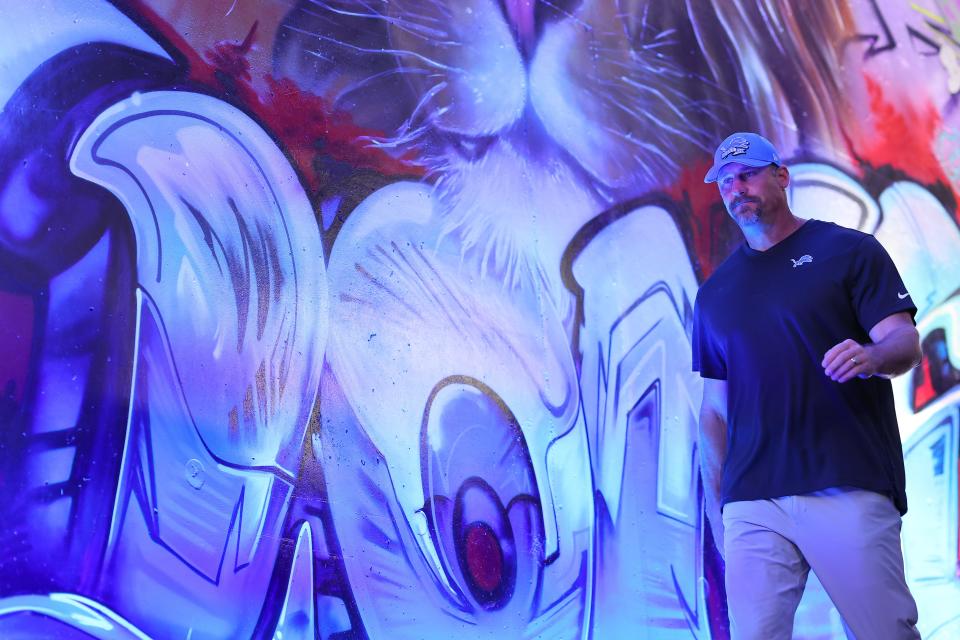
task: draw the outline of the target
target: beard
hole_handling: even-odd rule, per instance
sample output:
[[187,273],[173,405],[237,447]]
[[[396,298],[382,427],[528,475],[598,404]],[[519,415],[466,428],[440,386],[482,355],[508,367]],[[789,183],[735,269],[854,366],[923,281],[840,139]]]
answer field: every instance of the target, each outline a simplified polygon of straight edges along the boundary
[[761,199],[750,197],[736,199],[727,206],[728,213],[740,227],[748,226],[757,224],[761,221],[763,214],[763,208]]

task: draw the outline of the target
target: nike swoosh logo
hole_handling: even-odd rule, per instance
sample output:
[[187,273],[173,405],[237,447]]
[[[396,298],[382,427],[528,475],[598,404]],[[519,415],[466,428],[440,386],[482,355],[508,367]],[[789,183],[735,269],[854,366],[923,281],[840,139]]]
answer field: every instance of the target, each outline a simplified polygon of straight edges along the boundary
[[909,298],[909,293],[906,293],[902,294],[898,293],[898,298],[902,300],[907,298],[908,296]]

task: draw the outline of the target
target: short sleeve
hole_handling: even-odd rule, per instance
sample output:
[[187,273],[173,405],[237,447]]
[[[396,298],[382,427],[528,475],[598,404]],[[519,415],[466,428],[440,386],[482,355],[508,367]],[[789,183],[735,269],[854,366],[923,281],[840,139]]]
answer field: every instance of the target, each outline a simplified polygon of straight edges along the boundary
[[694,314],[692,344],[692,370],[700,373],[702,377],[721,380],[727,380],[726,362],[721,349],[712,330],[699,293],[694,306]]
[[892,314],[900,312],[909,312],[912,319],[918,310],[909,294],[894,263],[882,245],[872,236],[867,236],[857,245],[852,274],[853,280],[850,286],[853,306],[860,325],[868,332],[879,322]]

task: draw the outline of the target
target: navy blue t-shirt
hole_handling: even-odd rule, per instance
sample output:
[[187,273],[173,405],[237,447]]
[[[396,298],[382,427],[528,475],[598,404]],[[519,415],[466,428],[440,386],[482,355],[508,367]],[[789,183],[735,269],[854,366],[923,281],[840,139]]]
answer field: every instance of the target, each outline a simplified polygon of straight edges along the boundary
[[808,493],[831,487],[850,486],[888,494],[902,514],[906,512],[903,456],[890,381],[882,378],[854,379],[842,384],[831,380],[820,365],[827,350],[847,338],[869,344],[869,330],[891,314],[904,311],[917,312],[890,257],[874,237],[831,223],[810,219],[798,230],[765,252],[753,250],[745,243],[728,258],[700,288],[695,305],[693,339],[693,369],[706,378],[727,380],[727,420],[728,452],[722,475],[721,503]]

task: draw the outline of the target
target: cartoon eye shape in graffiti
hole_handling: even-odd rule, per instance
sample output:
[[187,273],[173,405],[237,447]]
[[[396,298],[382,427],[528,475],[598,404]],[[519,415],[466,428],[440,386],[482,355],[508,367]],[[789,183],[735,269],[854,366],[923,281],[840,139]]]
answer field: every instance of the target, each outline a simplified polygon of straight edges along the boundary
[[[554,518],[563,529],[578,521],[576,533],[561,529],[559,553],[547,558],[549,524],[544,520],[551,503],[542,499],[527,438],[516,417],[492,389],[474,379],[458,376],[439,383],[430,396],[419,436],[406,442],[421,470],[420,505],[407,514],[398,498],[405,487],[396,479],[403,476],[404,459],[388,463],[392,455],[382,453],[360,424],[331,374],[323,382],[324,415],[318,441],[339,553],[343,560],[352,598],[365,633],[370,637],[420,638],[427,627],[439,636],[453,634],[466,638],[483,638],[493,630],[519,638],[535,627],[564,638],[583,634],[588,594],[589,512],[575,502],[588,497],[571,490],[559,494],[554,487],[552,500],[563,500],[575,518]],[[574,464],[569,465],[571,487],[584,481]],[[558,440],[558,451],[567,444]]]
[[544,544],[544,526],[537,487],[523,432],[501,398],[479,381],[453,379],[440,384],[429,400],[421,442],[421,456],[424,468],[424,493],[427,498],[424,508],[432,540],[447,576],[452,576],[451,585],[466,585],[468,590],[454,589],[465,610],[493,612],[508,608],[521,612],[531,609],[539,577],[538,559]]

